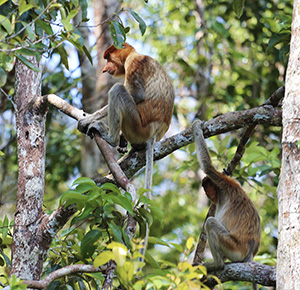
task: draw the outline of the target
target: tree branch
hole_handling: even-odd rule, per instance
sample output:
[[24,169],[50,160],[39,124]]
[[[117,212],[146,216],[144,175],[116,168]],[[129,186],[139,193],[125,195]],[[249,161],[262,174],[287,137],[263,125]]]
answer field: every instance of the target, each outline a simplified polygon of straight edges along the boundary
[[[274,126],[282,126],[282,111],[279,109],[275,109],[273,106],[267,105],[265,106],[242,111],[232,112],[226,113],[208,121],[203,124],[203,130],[205,138],[242,128],[254,124],[266,124]],[[159,160],[165,157],[180,148],[190,144],[190,143],[194,142],[194,139],[191,126],[179,133],[156,143],[154,147],[154,160]],[[145,165],[145,151],[130,151],[127,155],[123,157],[118,161],[121,168],[129,179],[133,177],[133,175]],[[114,182],[111,175],[103,177],[98,177],[95,179],[96,183],[101,184],[108,182]]]
[[[115,159],[111,149],[109,145],[102,138],[99,133],[95,132],[95,140],[97,144],[103,155],[106,162],[116,181],[122,188],[130,193],[134,200],[136,197],[136,191],[134,187],[121,169]],[[61,98],[54,94],[49,94],[37,99],[35,104],[38,108],[41,105],[46,102],[54,106],[60,110],[64,113],[77,120],[79,120],[89,115],[82,110],[77,109]],[[98,115],[101,116],[102,113],[104,117],[107,113],[107,105],[103,109],[98,111]]]
[[[276,286],[276,267],[265,265],[255,262],[248,262],[246,263],[232,263],[226,264],[223,270],[213,271],[208,274],[217,276],[222,282],[233,281],[241,281],[254,282],[261,285],[268,286]],[[204,283],[209,287],[212,288],[217,285],[217,281],[213,277],[209,277]]]
[[74,264],[76,265],[72,265],[61,268],[47,275],[46,277],[41,280],[37,281],[33,280],[27,280],[22,283],[26,284],[29,288],[44,289],[48,287],[50,283],[57,279],[58,279],[67,275],[78,273],[96,273],[101,272],[107,269],[106,265],[101,266],[96,268],[92,265],[78,264]]

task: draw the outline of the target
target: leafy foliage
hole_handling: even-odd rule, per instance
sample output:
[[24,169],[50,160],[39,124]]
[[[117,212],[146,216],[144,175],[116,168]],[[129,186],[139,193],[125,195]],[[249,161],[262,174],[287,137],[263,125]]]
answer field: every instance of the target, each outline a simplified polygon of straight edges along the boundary
[[[115,46],[120,47],[128,37],[142,39],[147,54],[151,54],[163,64],[172,78],[176,91],[176,101],[173,125],[178,129],[186,128],[196,116],[202,119],[209,119],[225,112],[249,108],[259,105],[284,83],[285,70],[289,49],[292,3],[286,0],[280,2],[268,1],[203,1],[204,7],[196,7],[197,1],[191,0],[153,1],[147,5],[140,0],[124,1],[122,11],[126,15],[121,18],[117,12],[104,23],[111,27],[111,35]],[[117,276],[114,283],[124,289],[199,289],[203,286],[199,280],[205,273],[204,267],[192,266],[189,262],[207,210],[207,199],[199,189],[198,165],[194,151],[196,147],[192,144],[155,164],[153,193],[156,199],[149,201],[141,188],[138,204],[134,206],[128,193],[123,194],[113,185],[97,187],[92,180],[83,178],[77,180],[61,197],[61,202],[68,204],[75,203],[79,210],[68,226],[55,237],[45,264],[44,276],[58,268],[77,263],[86,263],[100,266],[113,258],[117,263]],[[88,2],[84,0],[58,1],[45,1],[25,0],[19,1],[1,0],[0,5],[0,88],[6,95],[0,99],[0,145],[0,201],[4,209],[15,198],[17,173],[17,153],[12,114],[13,106],[9,97],[13,95],[13,83],[14,65],[16,58],[35,70],[40,70],[27,61],[27,56],[46,56],[49,60],[43,72],[43,94],[56,93],[77,106],[82,96],[80,78],[64,69],[71,69],[69,43],[93,61],[93,55],[89,53],[77,28],[87,21]],[[257,260],[272,265],[276,262],[277,226],[277,209],[276,190],[280,168],[280,129],[259,126],[251,138],[241,162],[234,175],[241,183],[257,207],[262,220],[262,242]],[[61,114],[50,108],[47,121],[46,204],[49,210],[57,206],[58,195],[66,190],[69,181],[80,175],[80,136],[70,121],[61,118]],[[229,135],[214,137],[207,141],[214,164],[221,171],[232,158],[240,138],[241,132],[233,132]],[[73,275],[52,283],[47,289],[100,289],[105,278],[101,273]],[[7,272],[10,266],[11,217],[1,216],[0,229],[0,266]],[[152,225],[145,265],[138,261],[141,241],[145,234],[146,222]],[[133,214],[138,222],[138,232],[131,242],[126,232],[126,212]],[[1,276],[1,281],[17,288],[20,282],[13,277],[8,281]],[[143,173],[134,179],[138,187],[142,187]],[[240,289],[245,283],[230,283],[230,289]],[[82,12],[80,24],[73,21],[80,8]]]

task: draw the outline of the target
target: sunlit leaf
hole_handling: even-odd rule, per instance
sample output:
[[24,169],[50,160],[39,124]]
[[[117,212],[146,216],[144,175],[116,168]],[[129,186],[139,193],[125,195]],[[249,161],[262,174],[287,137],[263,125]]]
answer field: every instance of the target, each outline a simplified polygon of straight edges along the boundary
[[194,238],[193,237],[189,237],[187,241],[186,242],[186,247],[189,251],[192,247],[194,242]]
[[105,264],[109,261],[113,259],[114,257],[113,253],[110,251],[105,251],[101,253],[95,258],[94,262],[94,266],[97,267],[98,267]]

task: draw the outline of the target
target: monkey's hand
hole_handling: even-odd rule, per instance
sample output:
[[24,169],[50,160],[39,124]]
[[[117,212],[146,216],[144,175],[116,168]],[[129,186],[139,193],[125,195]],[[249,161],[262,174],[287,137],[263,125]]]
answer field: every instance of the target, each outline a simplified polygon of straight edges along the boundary
[[77,128],[81,133],[87,134],[88,128],[91,122],[88,117],[81,119],[78,121]]
[[87,135],[91,137],[93,139],[95,132],[98,132],[104,140],[108,143],[113,147],[115,147],[117,146],[119,142],[118,137],[115,141],[109,133],[109,128],[104,122],[98,121],[100,122],[93,122],[88,126]]
[[122,154],[124,154],[128,152],[127,147],[128,143],[124,136],[123,135],[122,133],[120,136],[120,140],[119,145],[117,149],[118,152]]

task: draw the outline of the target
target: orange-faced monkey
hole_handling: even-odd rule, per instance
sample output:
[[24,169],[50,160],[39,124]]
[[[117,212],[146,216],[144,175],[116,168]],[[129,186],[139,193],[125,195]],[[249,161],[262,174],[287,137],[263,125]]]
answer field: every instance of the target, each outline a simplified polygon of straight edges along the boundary
[[260,226],[260,217],[254,205],[244,191],[239,183],[233,179],[217,171],[212,164],[210,156],[203,136],[202,127],[202,122],[198,120],[193,123],[193,130],[197,151],[197,155],[200,167],[206,175],[202,182],[202,185],[208,197],[216,206],[216,210],[215,217],[209,217],[206,222],[205,227],[211,252],[214,259],[213,265],[209,264],[205,265],[209,270],[214,269],[222,269],[224,266],[224,260],[227,258],[233,262],[248,262],[252,261],[259,248],[261,231]]
[[[146,182],[145,187],[150,190],[152,185],[153,153],[154,142],[160,140],[168,130],[172,117],[174,101],[174,89],[170,78],[162,66],[151,57],[143,55],[137,53],[133,47],[125,43],[121,49],[117,49],[112,45],[104,52],[104,57],[107,61],[107,65],[102,70],[114,76],[125,76],[124,85],[120,84],[115,84],[110,90],[108,94],[108,106],[79,121],[78,128],[81,132],[93,135],[92,130],[97,130],[106,141],[112,146],[117,146],[120,141],[120,130],[127,141],[129,141],[134,149],[138,150],[147,146],[146,155],[146,172],[145,176]],[[108,113],[108,126],[99,120],[105,116],[106,110]],[[147,196],[150,197],[150,191]]]

